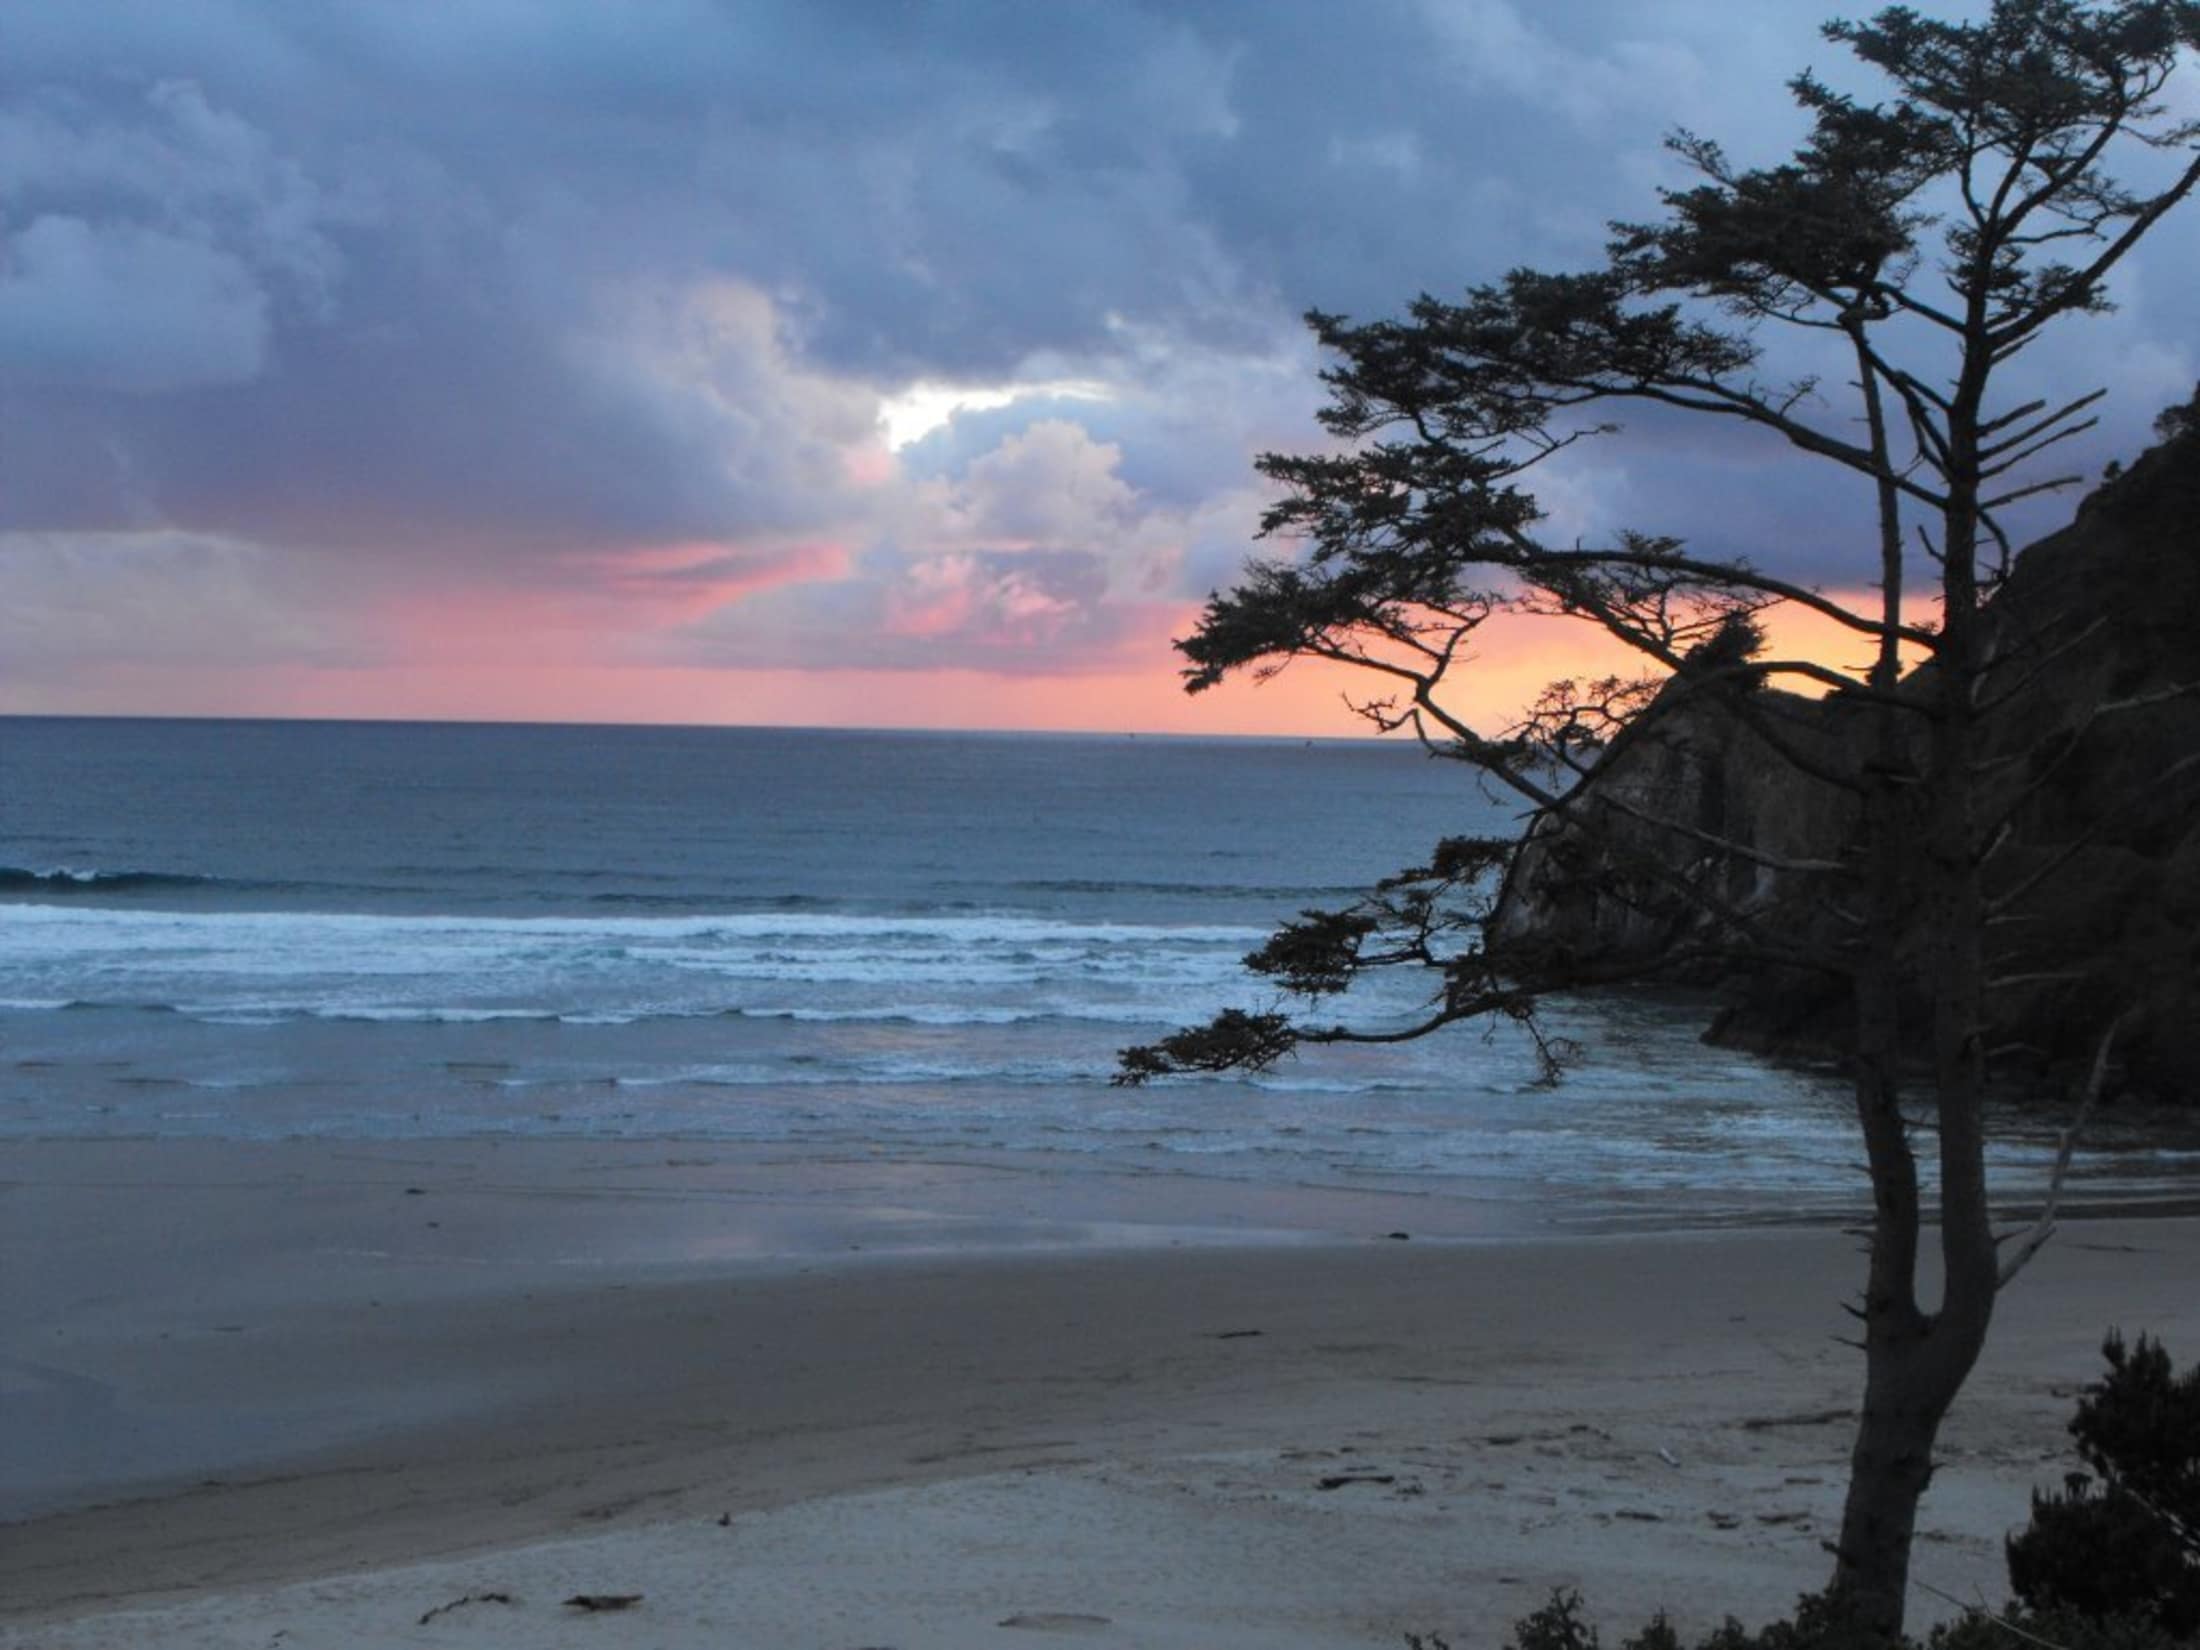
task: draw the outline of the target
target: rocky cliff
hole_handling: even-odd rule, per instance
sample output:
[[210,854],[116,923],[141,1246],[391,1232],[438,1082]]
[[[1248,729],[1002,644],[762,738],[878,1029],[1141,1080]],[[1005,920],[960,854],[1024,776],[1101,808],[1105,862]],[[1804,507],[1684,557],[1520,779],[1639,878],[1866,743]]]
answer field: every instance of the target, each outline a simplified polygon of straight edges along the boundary
[[[1989,809],[2009,814],[2007,836],[1988,861],[1988,895],[2008,905],[1990,932],[1990,1038],[2008,1069],[2051,1077],[2086,1057],[2101,1025],[2128,1006],[2137,1012],[2120,1042],[2123,1088],[2157,1099],[2200,1103],[2200,692],[2178,692],[2200,680],[2200,428],[2189,427],[2083,501],[2072,524],[2023,552],[1986,612],[1995,665],[1986,684]],[[1677,877],[1772,931],[1828,945],[1842,939],[1842,920],[1825,899],[1830,880],[1788,867],[1850,855],[1858,824],[1854,798],[1784,759],[1729,703],[1680,683],[1608,751],[1589,784],[1597,831],[1544,829],[1520,855],[1492,931],[1495,942],[1604,959],[1656,961],[1702,925],[1698,904],[1661,892]],[[1720,990],[1728,1005],[1710,1034],[1718,1041],[1770,1049],[1838,1048],[1846,1034],[1846,993],[1826,976],[1697,961],[1683,972]],[[1850,769],[1867,755],[1871,721],[1843,694],[1815,700],[1759,690],[1748,701],[1759,725],[1810,759]],[[1712,836],[1745,842],[1756,857],[1719,856],[1706,845]],[[1928,691],[1923,671],[1905,689]]]

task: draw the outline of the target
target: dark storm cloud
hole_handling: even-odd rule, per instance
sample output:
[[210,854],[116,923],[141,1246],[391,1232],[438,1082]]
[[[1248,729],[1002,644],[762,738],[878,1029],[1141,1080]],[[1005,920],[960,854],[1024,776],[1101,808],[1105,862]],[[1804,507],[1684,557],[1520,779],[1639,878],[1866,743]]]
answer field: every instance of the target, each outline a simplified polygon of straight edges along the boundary
[[[0,335],[22,380],[95,392],[263,384],[259,396],[201,400],[172,416],[118,399],[103,418],[193,515],[235,476],[195,480],[220,447],[251,446],[294,476],[309,438],[432,519],[462,469],[494,500],[511,480],[541,484],[548,513],[661,525],[635,495],[657,496],[680,529],[716,480],[672,431],[615,429],[633,411],[564,357],[608,285],[724,274],[774,293],[812,363],[875,380],[1010,374],[1036,351],[1109,357],[1123,319],[1258,353],[1302,302],[1374,305],[1455,271],[1501,227],[1474,197],[1551,201],[1568,144],[1477,110],[1442,19],[1408,5],[1370,8],[1349,31],[1323,6],[1178,11],[1117,6],[641,6],[212,7],[41,8],[11,33],[5,209],[12,243]],[[84,358],[82,315],[126,317],[100,361]]]

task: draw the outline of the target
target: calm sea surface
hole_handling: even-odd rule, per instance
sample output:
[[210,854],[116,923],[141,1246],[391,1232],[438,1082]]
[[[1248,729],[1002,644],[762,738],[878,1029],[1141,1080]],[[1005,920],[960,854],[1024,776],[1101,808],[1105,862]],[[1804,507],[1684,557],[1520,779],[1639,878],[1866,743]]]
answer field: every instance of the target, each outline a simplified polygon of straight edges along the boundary
[[[1553,1004],[1554,1027],[1586,1050],[1563,1089],[1541,1092],[1517,1035],[1461,1032],[1397,1049],[1322,1050],[1264,1077],[1110,1088],[1115,1049],[1266,994],[1238,965],[1271,923],[1418,859],[1438,836],[1507,826],[1467,773],[1403,747],[1371,744],[810,731],[0,719],[0,1136],[416,1137],[491,1134],[699,1138],[927,1153],[1003,1149],[1084,1165],[1319,1184],[1489,1185],[1515,1195],[1664,1202],[1678,1218],[1844,1210],[1862,1193],[1843,1090],[1836,1080],[1701,1046],[1698,1008],[1644,997]],[[2099,1190],[2153,1190],[2183,1172],[2181,1158],[2110,1137],[2089,1168]],[[2012,1193],[2027,1191],[2045,1146],[2018,1137],[2000,1153]],[[1361,1005],[1377,1022],[1413,1012],[1414,990],[1399,983]]]

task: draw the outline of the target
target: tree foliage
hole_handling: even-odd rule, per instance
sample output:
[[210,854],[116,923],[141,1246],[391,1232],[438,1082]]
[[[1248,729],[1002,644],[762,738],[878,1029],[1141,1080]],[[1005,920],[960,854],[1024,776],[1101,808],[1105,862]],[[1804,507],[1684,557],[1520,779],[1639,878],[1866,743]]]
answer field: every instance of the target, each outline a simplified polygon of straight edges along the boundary
[[2196,385],[2193,396],[2185,403],[2167,408],[2157,417],[2154,427],[2156,435],[2165,442],[2187,439],[2200,434],[2200,385]]
[[2069,1609],[2090,1617],[2136,1614],[2152,1618],[2168,1634],[2187,1641],[2200,1635],[2200,1364],[2177,1376],[2165,1348],[2142,1335],[2134,1348],[2112,1333],[2102,1348],[2109,1372],[2083,1394],[2069,1428],[2088,1472],[2071,1473],[2061,1491],[2034,1495],[2031,1524],[2007,1544],[2011,1588],[2028,1607]]
[[[2031,1608],[2013,1604],[1998,1614],[1975,1609],[1935,1628],[1921,1640],[1903,1639],[1903,1646],[1922,1644],[1922,1650],[2009,1650],[2026,1644],[2038,1650],[2185,1650],[2190,1642],[2145,1613],[2089,1614],[2062,1606]],[[1619,1650],[1882,1650],[1888,1640],[1825,1594],[1802,1597],[1793,1615],[1752,1630],[1732,1615],[1690,1644],[1662,1613],[1619,1641]],[[1504,1650],[1601,1650],[1602,1637],[1585,1613],[1580,1594],[1560,1588],[1541,1607],[1515,1622]],[[1408,1650],[1454,1650],[1444,1635],[1409,1633],[1404,1636]]]

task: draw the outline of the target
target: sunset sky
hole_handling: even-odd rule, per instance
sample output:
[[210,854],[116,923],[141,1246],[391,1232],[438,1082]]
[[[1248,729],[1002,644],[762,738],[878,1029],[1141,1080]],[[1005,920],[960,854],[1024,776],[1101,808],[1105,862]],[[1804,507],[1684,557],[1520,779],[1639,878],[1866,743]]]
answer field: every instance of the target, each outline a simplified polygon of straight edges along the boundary
[[[1336,681],[1307,671],[1186,701],[1168,642],[1256,548],[1256,452],[1314,445],[1318,362],[1296,317],[1310,304],[1370,317],[1521,265],[1593,264],[1609,217],[1645,214],[1679,174],[1659,138],[1680,123],[1721,138],[1739,161],[1775,161],[1800,128],[1782,82],[1802,66],[1864,88],[1805,0],[1213,0],[791,1],[291,0],[0,0],[0,712],[351,716],[1353,733]],[[1849,483],[1755,439],[1648,423],[1553,473],[1542,488],[1556,535],[1662,531],[1841,587],[1866,539]],[[2108,386],[2104,423],[2069,455],[2087,473],[2142,446],[2151,417],[2200,379],[2200,210],[2164,227],[2117,285],[2115,314],[2070,324],[2020,362],[2014,389]],[[1515,702],[1571,663],[1549,630],[1491,641],[1480,664],[1488,704]]]

